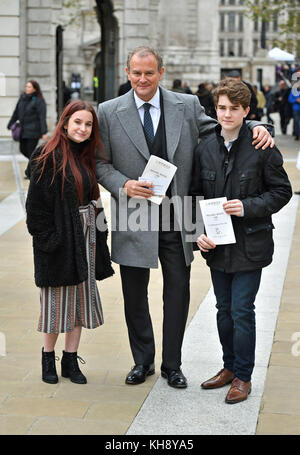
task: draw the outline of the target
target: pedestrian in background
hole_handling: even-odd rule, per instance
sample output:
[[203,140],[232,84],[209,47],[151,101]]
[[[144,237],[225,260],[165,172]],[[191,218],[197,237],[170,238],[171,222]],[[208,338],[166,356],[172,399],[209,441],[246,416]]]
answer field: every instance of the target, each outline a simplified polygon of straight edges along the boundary
[[299,136],[300,110],[300,84],[299,84],[296,90],[291,90],[290,95],[289,93],[288,101],[291,105],[292,106],[294,122],[293,133],[295,140],[299,140]]
[[103,316],[101,303],[96,281],[111,276],[113,272],[106,242],[107,234],[105,218],[101,231],[96,223],[96,202],[100,195],[96,178],[95,157],[102,149],[98,129],[97,116],[92,106],[80,99],[69,103],[65,108],[59,120],[53,135],[46,145],[38,148],[32,156],[31,163],[32,172],[26,205],[28,229],[33,238],[33,247],[36,285],[40,288],[41,309],[38,330],[43,333],[42,366],[42,380],[48,383],[58,383],[56,370],[54,349],[59,333],[65,333],[65,347],[61,363],[62,377],[69,377],[72,382],[83,384],[87,382],[86,378],[79,369],[77,351],[80,340],[82,327],[93,329],[103,324]]
[[[26,83],[25,92],[21,94],[11,118],[7,126],[9,130],[17,120],[21,125],[20,152],[29,159],[37,145],[40,138],[47,142],[46,104],[39,84],[36,80],[30,80]],[[29,165],[25,172],[25,178],[29,178],[30,174]]]
[[266,101],[265,97],[263,93],[258,87],[257,85],[253,85],[253,89],[257,99],[256,119],[256,120],[260,121],[263,116],[265,105],[266,107]]
[[271,86],[267,84],[267,85],[263,87],[263,91],[266,101],[266,112],[267,122],[273,125],[275,123],[274,122],[270,115],[273,111],[274,113],[274,94],[273,94]]
[[126,81],[126,82],[120,85],[118,92],[118,96],[124,95],[126,93],[130,90],[131,90],[131,84],[129,80]]
[[289,96],[291,88],[287,87],[286,82],[282,79],[279,83],[279,87],[280,87],[279,91],[275,93],[275,103],[276,109],[280,115],[280,120],[281,132],[285,135],[287,131],[287,127],[291,117],[293,117],[293,114],[291,105],[288,101]]
[[179,79],[175,79],[174,81],[173,79],[172,89],[170,89],[174,92],[182,93],[186,93],[183,87],[182,86],[182,81]]
[[193,94],[192,90],[191,90],[190,86],[189,86],[187,81],[183,81],[182,84],[182,88],[183,88],[185,93],[188,94]]
[[214,105],[212,93],[207,88],[207,84],[205,83],[200,83],[198,86],[198,90],[196,93],[199,99],[201,105],[204,107],[206,115],[207,115],[213,118],[216,118],[215,106]]

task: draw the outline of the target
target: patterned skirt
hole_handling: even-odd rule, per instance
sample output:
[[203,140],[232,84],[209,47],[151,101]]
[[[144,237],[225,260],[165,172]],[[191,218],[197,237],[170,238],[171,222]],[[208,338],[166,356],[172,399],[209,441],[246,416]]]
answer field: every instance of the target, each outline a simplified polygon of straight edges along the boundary
[[55,287],[41,287],[40,293],[41,312],[38,327],[38,331],[45,333],[66,333],[74,330],[75,326],[80,326],[91,329],[95,328],[103,324],[103,315],[101,302],[95,278],[96,227],[95,210],[95,202],[93,201],[87,205],[79,207],[79,211],[84,233],[88,266],[88,279],[78,285]]

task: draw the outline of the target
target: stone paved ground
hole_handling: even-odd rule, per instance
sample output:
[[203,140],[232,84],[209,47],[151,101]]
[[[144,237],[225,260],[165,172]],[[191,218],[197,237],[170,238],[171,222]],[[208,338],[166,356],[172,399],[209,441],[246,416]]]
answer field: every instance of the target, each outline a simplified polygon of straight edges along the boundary
[[[145,383],[137,387],[131,387],[124,384],[125,377],[132,364],[123,312],[123,306],[119,275],[117,267],[115,276],[99,284],[106,324],[92,331],[84,330],[79,353],[87,362],[82,368],[88,379],[88,385],[73,385],[69,380],[60,377],[57,385],[44,384],[41,380],[40,358],[41,354],[41,336],[36,330],[39,311],[39,293],[33,282],[33,271],[31,239],[27,232],[22,210],[28,182],[22,179],[26,163],[15,154],[11,158],[8,147],[0,156],[0,331],[6,343],[6,356],[1,355],[4,348],[0,333],[0,393],[0,434],[53,434],[105,434],[124,435],[135,420],[143,404],[159,377],[162,309],[161,294],[162,278],[159,270],[151,271],[150,304],[157,345],[156,374],[148,378]],[[299,272],[300,230],[300,206],[298,205],[295,227],[281,302],[261,404],[256,434],[300,434],[300,356],[293,356],[291,352],[292,345],[291,338],[294,333],[300,332]],[[190,322],[211,287],[208,269],[198,254],[192,268]],[[300,172],[295,169],[295,160],[299,146],[289,137],[277,136],[281,151],[287,160],[285,165],[295,189],[300,189]],[[64,347],[62,334],[57,344],[56,354],[61,357],[61,352]],[[103,193],[104,202],[107,208],[108,197]]]

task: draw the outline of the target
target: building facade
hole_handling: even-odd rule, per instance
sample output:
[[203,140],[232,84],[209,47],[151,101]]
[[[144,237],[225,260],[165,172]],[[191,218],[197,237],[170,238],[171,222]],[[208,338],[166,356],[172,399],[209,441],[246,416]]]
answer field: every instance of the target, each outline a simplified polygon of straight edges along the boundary
[[[125,69],[128,52],[136,46],[144,44],[160,48],[166,69],[162,85],[171,89],[173,79],[186,80],[194,91],[200,82],[207,81],[216,82],[231,69],[239,69],[244,79],[254,83],[258,82],[273,84],[275,80],[275,62],[266,57],[267,50],[260,49],[261,23],[255,23],[246,17],[243,0],[39,0],[0,0],[0,138],[10,137],[10,132],[5,128],[27,79],[36,79],[40,84],[47,103],[47,117],[49,129],[51,131],[64,104],[64,86],[69,87],[81,97],[95,103],[116,96],[119,85],[127,80]],[[275,42],[278,31],[278,20],[274,18],[267,31],[269,48]]]
[[221,77],[225,76],[233,69],[239,70],[244,79],[252,83],[268,84],[273,85],[275,81],[274,61],[267,58],[267,53],[276,43],[276,39],[278,36],[278,16],[274,16],[272,21],[264,24],[266,36],[265,50],[261,48],[262,28],[263,26],[261,21],[254,22],[245,13],[245,6],[243,0],[221,0],[219,3],[219,21],[218,28],[219,50],[221,69],[220,68]]

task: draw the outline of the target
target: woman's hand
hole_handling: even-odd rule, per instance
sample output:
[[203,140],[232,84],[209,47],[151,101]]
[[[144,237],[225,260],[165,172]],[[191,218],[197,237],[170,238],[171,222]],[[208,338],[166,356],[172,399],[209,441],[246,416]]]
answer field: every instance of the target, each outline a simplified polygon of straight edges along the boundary
[[43,134],[42,136],[42,140],[45,142],[49,141],[48,140],[48,138],[47,134]]
[[201,234],[199,238],[198,236],[197,243],[197,244],[200,250],[204,252],[208,252],[210,250],[215,248],[216,246],[205,234]]

